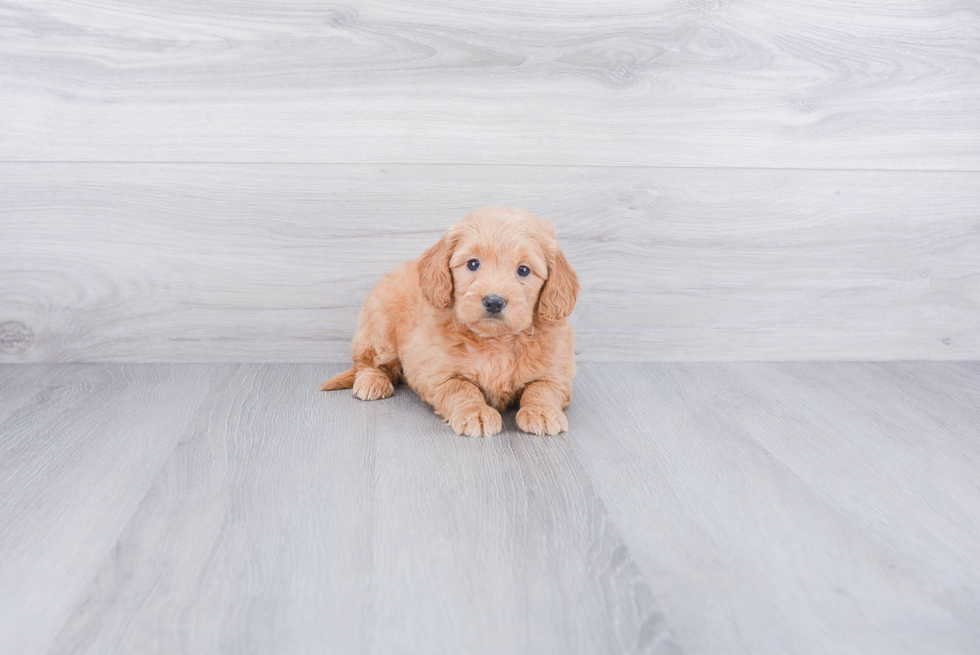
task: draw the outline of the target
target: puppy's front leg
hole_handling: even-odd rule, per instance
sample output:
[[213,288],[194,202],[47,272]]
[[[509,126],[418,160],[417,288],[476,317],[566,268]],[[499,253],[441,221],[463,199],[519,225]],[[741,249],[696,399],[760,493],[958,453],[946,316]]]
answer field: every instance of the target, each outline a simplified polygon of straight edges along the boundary
[[488,406],[482,393],[476,385],[462,378],[451,378],[436,387],[435,392],[427,400],[439,414],[446,418],[450,426],[457,434],[472,437],[492,436],[498,434],[502,428],[502,418],[498,411]]
[[521,408],[516,415],[516,423],[522,431],[538,435],[556,435],[560,432],[568,430],[568,421],[562,410],[570,400],[571,392],[569,386],[549,381],[538,381],[532,383],[525,388],[521,397],[520,404]]

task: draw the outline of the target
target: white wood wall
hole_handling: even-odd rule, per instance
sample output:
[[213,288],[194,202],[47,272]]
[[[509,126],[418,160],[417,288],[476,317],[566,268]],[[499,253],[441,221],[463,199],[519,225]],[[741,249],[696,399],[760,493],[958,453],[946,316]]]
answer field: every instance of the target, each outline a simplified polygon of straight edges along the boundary
[[359,306],[376,277],[397,262],[416,256],[454,220],[483,204],[518,204],[553,221],[585,288],[574,316],[581,360],[844,359],[980,359],[980,0],[726,2],[706,0],[380,2],[101,0],[91,2],[16,0],[0,5],[0,361],[339,361],[345,359]]

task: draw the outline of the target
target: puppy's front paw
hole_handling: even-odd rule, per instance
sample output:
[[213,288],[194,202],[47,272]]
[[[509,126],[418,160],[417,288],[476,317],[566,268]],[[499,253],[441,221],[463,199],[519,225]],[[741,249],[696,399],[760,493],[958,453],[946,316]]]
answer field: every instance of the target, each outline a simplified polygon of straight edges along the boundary
[[474,437],[492,436],[498,434],[502,428],[502,418],[498,411],[486,405],[463,408],[455,412],[449,420],[450,427],[459,435]]
[[379,371],[371,369],[365,369],[357,373],[353,386],[354,395],[361,400],[374,400],[387,398],[393,395],[394,389],[392,382],[387,376]]
[[522,431],[538,435],[556,435],[560,432],[568,430],[567,418],[561,410],[553,406],[541,405],[534,405],[520,408],[516,416],[516,424]]

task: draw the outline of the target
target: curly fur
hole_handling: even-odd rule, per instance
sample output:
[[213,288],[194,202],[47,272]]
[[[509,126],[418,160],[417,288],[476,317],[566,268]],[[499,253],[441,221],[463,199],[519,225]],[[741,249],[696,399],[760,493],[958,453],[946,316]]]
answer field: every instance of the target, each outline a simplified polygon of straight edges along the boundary
[[[575,305],[579,289],[579,279],[557,244],[553,225],[521,209],[490,207],[469,213],[418,259],[410,261],[387,273],[374,287],[361,312],[352,345],[354,366],[324,383],[322,390],[351,388],[362,401],[391,397],[395,385],[404,380],[458,433],[476,437],[497,434],[502,428],[501,412],[518,400],[517,426],[528,433],[553,435],[568,428],[563,410],[570,401],[575,370],[573,331],[567,319]],[[491,316],[483,307],[483,298],[492,293],[508,301],[502,313]],[[524,278],[516,273],[522,264],[532,271]],[[479,270],[471,271],[466,262],[479,260]]]

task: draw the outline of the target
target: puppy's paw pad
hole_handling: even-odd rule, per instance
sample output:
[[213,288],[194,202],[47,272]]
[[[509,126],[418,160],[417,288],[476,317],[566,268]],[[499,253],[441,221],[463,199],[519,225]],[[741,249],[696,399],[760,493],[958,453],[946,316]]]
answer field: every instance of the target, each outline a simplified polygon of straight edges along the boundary
[[464,409],[455,413],[449,423],[457,434],[472,437],[494,436],[502,430],[502,418],[498,411],[485,405],[481,407]]
[[529,406],[520,408],[516,416],[516,421],[518,428],[525,432],[540,435],[549,435],[553,436],[568,430],[567,418],[561,410],[551,406]]
[[376,400],[391,397],[394,392],[394,388],[389,378],[385,375],[377,371],[359,371],[356,377],[353,386],[354,395],[361,400]]

